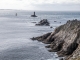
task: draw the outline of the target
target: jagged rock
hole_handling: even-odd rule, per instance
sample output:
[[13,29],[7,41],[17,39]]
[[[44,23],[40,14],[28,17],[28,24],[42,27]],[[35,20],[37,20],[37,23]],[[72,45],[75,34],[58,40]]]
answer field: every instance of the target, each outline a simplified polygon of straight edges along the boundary
[[50,46],[52,45],[48,45],[44,47],[49,48],[52,47]]
[[80,60],[80,43],[77,48],[71,55],[66,58],[66,60]]
[[[44,42],[44,43],[49,43],[50,45],[46,47],[50,47],[51,48],[51,50],[49,50],[50,52],[57,52],[58,56],[60,56],[60,57],[65,57],[65,60],[70,60],[72,56],[72,55],[74,56],[74,55],[77,55],[75,57],[77,56],[80,55],[80,54],[77,54],[76,52],[80,53],[80,21],[77,20],[77,19],[71,21],[69,20],[69,21],[67,21],[67,23],[56,28],[54,31],[55,32],[49,33],[49,34],[45,34],[45,35],[39,37],[35,37],[35,40],[41,40],[42,42]],[[47,36],[44,38],[44,36]],[[75,53],[74,52],[75,52]],[[75,53],[76,53],[76,54]]]
[[50,26],[50,24],[47,19],[45,19],[41,20],[38,24],[35,25],[38,26]]
[[33,40],[44,41],[51,33],[52,32],[48,33],[38,37],[36,37],[30,38]]
[[61,60],[65,60],[62,58],[58,59]]

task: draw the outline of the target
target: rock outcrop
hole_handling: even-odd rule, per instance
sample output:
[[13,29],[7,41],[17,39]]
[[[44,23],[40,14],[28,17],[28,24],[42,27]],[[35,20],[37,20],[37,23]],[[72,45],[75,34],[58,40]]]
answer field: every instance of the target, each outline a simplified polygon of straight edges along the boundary
[[35,25],[38,26],[50,26],[50,24],[47,19],[45,19],[41,20],[38,24]]
[[52,52],[57,52],[58,56],[60,57],[64,57],[65,60],[77,60],[75,59],[80,60],[80,20],[79,22],[76,18],[75,20],[69,21],[71,20],[67,21],[67,23],[58,27],[53,31],[55,32],[48,33],[41,36],[32,38],[32,40],[36,40],[41,41],[44,43],[47,43],[51,45],[45,47],[52,48],[48,51]]

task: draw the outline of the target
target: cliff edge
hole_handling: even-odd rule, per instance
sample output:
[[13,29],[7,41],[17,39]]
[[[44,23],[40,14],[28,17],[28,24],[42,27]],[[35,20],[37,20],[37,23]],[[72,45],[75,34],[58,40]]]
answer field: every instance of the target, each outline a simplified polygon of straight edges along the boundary
[[75,20],[69,21],[71,20],[67,21],[67,23],[58,27],[52,32],[48,33],[38,37],[34,37],[30,39],[35,40],[36,40],[40,41],[44,43],[51,44],[45,47],[50,48],[52,48],[48,51],[53,52],[57,52],[57,53],[59,57],[64,57],[65,60],[80,60],[80,20],[79,22],[76,18]]

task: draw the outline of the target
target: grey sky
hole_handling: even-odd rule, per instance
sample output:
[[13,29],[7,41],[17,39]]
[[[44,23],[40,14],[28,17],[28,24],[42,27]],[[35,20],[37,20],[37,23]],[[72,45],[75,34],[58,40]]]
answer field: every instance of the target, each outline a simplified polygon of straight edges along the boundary
[[29,10],[40,10],[53,11],[80,11],[80,0],[7,0],[3,1],[5,0],[0,0],[0,9],[16,9]]

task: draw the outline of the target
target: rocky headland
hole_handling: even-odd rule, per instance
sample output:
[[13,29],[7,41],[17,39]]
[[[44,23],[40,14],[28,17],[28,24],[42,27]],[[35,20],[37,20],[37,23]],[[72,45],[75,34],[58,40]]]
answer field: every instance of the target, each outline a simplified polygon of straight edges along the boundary
[[53,52],[57,52],[58,56],[60,57],[64,57],[64,60],[80,60],[80,20],[74,19],[76,20],[69,21],[71,20],[67,21],[67,23],[58,27],[52,32],[48,33],[38,37],[34,37],[30,39],[35,40],[37,40],[47,44],[51,44],[45,47],[50,48],[52,48],[48,51]]

